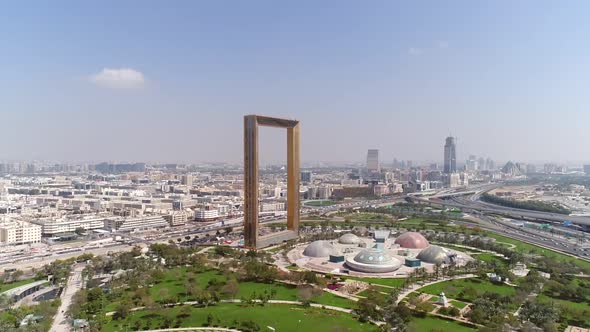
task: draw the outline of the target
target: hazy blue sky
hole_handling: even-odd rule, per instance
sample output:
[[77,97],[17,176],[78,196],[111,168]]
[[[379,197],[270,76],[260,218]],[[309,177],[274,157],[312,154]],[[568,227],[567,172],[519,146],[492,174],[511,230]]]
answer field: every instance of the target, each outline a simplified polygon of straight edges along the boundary
[[[301,120],[303,161],[363,161],[368,148],[380,148],[382,159],[441,160],[445,135],[458,135],[461,160],[471,153],[501,160],[590,160],[590,19],[590,1],[221,1],[15,1],[0,4],[0,159],[18,159],[190,161],[241,161],[243,115],[253,113],[295,118]],[[263,161],[283,159],[285,140],[282,131],[264,130]]]

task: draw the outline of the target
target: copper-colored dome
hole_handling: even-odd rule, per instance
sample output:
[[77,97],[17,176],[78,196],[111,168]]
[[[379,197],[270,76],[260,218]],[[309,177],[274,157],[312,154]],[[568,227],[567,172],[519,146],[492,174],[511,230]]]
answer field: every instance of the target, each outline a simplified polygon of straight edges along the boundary
[[397,237],[394,243],[398,245],[403,248],[416,249],[422,249],[427,247],[430,245],[427,239],[418,232],[406,232]]

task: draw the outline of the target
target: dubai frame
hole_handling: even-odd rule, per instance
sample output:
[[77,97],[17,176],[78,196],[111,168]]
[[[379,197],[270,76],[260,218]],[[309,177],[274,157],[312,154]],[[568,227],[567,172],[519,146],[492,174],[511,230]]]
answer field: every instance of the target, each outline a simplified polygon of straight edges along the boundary
[[[244,191],[245,195],[244,212],[244,243],[245,247],[254,249],[261,248],[298,237],[299,219],[299,210],[300,204],[299,200],[300,166],[300,132],[299,121],[255,115],[245,115],[244,120]],[[258,130],[259,126],[282,128],[287,128],[287,231],[276,233],[266,236],[258,237],[259,191],[259,157]]]

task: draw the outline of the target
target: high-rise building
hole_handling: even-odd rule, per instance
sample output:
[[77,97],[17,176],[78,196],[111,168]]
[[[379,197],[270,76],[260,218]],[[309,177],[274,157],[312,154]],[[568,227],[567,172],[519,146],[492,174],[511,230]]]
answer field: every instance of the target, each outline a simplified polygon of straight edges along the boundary
[[483,157],[479,157],[478,162],[478,170],[480,171],[484,171],[488,170],[487,167],[485,160]]
[[188,186],[188,187],[192,187],[193,183],[193,178],[191,174],[186,174],[182,176],[181,181],[182,184]]
[[446,142],[444,148],[444,173],[450,174],[451,173],[456,173],[457,170],[456,165],[456,146],[454,137],[447,137]]
[[492,159],[488,157],[486,160],[486,170],[491,171],[495,170],[495,163]]
[[306,183],[311,183],[313,180],[313,175],[311,171],[302,171],[300,174],[300,178],[301,182]]
[[379,160],[379,150],[377,149],[369,149],[367,155],[367,167],[368,171],[373,172],[378,172],[380,171]]
[[532,174],[537,172],[537,169],[535,165],[533,164],[527,164],[526,167],[526,173],[528,174]]
[[470,155],[468,160],[466,161],[465,165],[465,169],[468,171],[477,171],[479,168],[478,162],[476,156],[474,155]]

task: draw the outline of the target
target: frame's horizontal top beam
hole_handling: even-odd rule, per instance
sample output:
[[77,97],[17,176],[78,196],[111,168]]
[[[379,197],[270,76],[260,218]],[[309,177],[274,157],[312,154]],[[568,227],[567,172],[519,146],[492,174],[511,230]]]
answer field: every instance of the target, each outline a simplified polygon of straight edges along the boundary
[[300,121],[294,120],[284,119],[265,116],[253,115],[247,115],[244,117],[253,117],[255,118],[258,125],[264,126],[284,128],[292,128],[298,125]]

